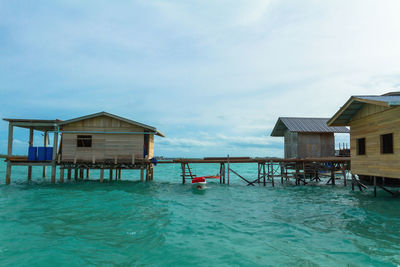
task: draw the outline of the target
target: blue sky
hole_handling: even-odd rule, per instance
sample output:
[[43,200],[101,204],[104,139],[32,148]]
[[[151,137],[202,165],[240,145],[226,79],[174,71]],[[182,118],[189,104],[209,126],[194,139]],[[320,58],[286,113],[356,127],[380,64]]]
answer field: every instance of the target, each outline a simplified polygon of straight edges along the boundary
[[[156,154],[167,156],[223,156],[227,154],[238,156],[283,156],[283,138],[271,138],[269,134],[279,116],[331,117],[352,94],[379,94],[400,89],[400,16],[400,1],[341,0],[323,1],[281,1],[277,0],[195,1],[10,1],[0,0],[0,117],[67,119],[101,111],[106,111],[154,126],[166,134],[167,138],[156,138]],[[16,130],[15,153],[25,153],[27,145],[26,130]],[[0,153],[6,153],[7,123],[0,122]],[[39,146],[42,139],[38,134],[34,140]],[[339,137],[339,141],[346,141],[346,137]]]

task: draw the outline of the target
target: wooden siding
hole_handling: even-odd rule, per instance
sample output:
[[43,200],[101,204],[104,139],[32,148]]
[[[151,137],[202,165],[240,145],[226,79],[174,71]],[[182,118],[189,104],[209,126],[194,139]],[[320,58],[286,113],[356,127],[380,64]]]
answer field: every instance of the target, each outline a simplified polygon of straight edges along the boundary
[[[82,147],[77,147],[77,136],[80,133],[63,133],[62,152],[62,161],[73,161],[75,158],[79,161],[92,161],[94,156],[96,161],[112,160],[116,157],[119,159],[131,159],[133,153],[136,159],[143,158],[144,134],[115,134],[89,133],[87,134],[92,136],[92,147],[88,148]],[[105,116],[101,116],[77,122],[76,122],[63,126],[62,131],[88,131],[111,132],[144,132],[144,129],[134,125]],[[149,138],[153,141],[149,151],[151,158],[153,154],[154,139]]]
[[298,155],[297,154],[298,148],[297,150],[298,137],[298,133],[294,132],[289,132],[291,131],[286,130],[284,137],[284,150],[285,158],[297,158]]
[[[361,175],[374,176],[393,178],[400,178],[400,107],[396,107],[373,113],[366,113],[360,109],[361,113],[350,122],[351,132],[350,138],[351,148],[351,169],[352,173]],[[380,135],[388,133],[393,133],[393,144],[394,154],[381,154],[380,145]],[[366,138],[366,155],[357,155],[356,144],[358,138]]]
[[330,157],[334,156],[335,151],[334,144],[334,133],[327,133],[323,134],[317,133],[298,133],[298,158]]

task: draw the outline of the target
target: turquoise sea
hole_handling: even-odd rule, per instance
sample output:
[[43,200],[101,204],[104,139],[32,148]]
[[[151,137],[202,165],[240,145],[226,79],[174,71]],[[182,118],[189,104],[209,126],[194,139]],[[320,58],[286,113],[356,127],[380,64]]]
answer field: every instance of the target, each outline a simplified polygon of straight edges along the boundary
[[[341,265],[364,266],[395,266],[400,264],[400,199],[396,199],[379,190],[377,199],[369,192],[351,191],[351,187],[318,185],[296,186],[290,183],[262,186],[248,186],[233,175],[231,186],[210,183],[205,191],[192,190],[189,184],[180,184],[180,165],[157,165],[153,182],[138,183],[139,175],[138,171],[122,171],[123,181],[106,182],[102,184],[94,180],[99,173],[92,171],[93,181],[68,182],[63,184],[54,184],[40,178],[41,168],[34,168],[34,180],[28,183],[26,179],[26,167],[13,168],[12,184],[8,186],[4,184],[5,162],[0,162],[0,266],[216,266],[336,266]],[[233,169],[246,177],[255,178],[257,170],[256,164],[234,164]],[[212,175],[218,172],[218,165],[192,165],[196,175]]]

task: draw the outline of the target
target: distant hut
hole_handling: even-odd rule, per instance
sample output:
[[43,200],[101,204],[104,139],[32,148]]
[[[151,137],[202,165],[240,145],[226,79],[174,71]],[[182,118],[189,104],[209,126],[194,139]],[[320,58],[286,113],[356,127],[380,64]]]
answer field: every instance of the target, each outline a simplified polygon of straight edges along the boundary
[[333,126],[350,126],[351,164],[351,169],[352,173],[362,176],[394,178],[400,178],[400,92],[395,92],[382,95],[352,96],[336,114],[329,120],[328,125]]
[[284,137],[284,152],[285,158],[309,158],[330,157],[335,156],[335,144],[334,133],[349,133],[349,130],[345,127],[328,127],[327,122],[330,118],[309,118],[287,117],[280,117],[276,123],[271,135],[271,136]]
[[154,157],[154,134],[163,137],[165,136],[155,128],[126,118],[121,117],[105,112],[101,112],[60,122],[59,121],[58,125],[62,134],[59,155],[60,153],[62,162],[81,161],[97,162],[108,161],[129,161],[133,158],[138,159],[150,159]]

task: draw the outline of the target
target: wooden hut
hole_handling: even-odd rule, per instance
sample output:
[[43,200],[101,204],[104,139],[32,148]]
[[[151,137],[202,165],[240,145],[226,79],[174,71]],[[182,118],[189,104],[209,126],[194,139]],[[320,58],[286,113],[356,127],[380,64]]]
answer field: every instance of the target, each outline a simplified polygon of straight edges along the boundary
[[94,162],[115,161],[119,162],[126,161],[131,161],[132,159],[150,159],[154,157],[154,134],[163,137],[165,136],[155,128],[141,123],[105,112],[101,112],[60,122],[58,124],[59,130],[62,134],[59,154],[61,162],[84,161]]
[[[64,170],[68,169],[68,179],[71,179],[71,171],[75,170],[75,178],[83,178],[83,171],[87,170],[87,179],[89,175],[89,169],[100,169],[100,181],[103,181],[105,168],[110,171],[110,180],[113,179],[113,171],[117,172],[115,176],[121,178],[121,169],[140,169],[142,182],[144,178],[144,170],[146,170],[146,180],[153,180],[153,161],[151,160],[154,156],[154,135],[165,137],[156,128],[105,112],[101,112],[65,121],[57,120],[8,119],[2,119],[9,122],[6,179],[6,183],[10,184],[12,166],[28,166],[28,181],[32,176],[32,166],[43,166],[43,177],[46,178],[46,166],[51,166],[51,181],[55,182],[57,164],[60,168],[60,182],[64,182]],[[29,128],[29,147],[33,148],[34,131],[44,132],[44,147],[47,143],[48,132],[54,134],[53,145],[50,156],[43,159],[29,159],[29,157],[14,157],[12,148],[14,127]],[[61,133],[61,141],[58,140]]]
[[345,127],[328,127],[327,122],[330,118],[310,118],[288,117],[280,117],[276,123],[271,135],[271,136],[284,137],[284,152],[285,158],[311,158],[330,157],[335,156],[335,144],[334,133],[349,133],[349,130]]
[[400,91],[383,95],[352,96],[328,122],[328,126],[350,126],[351,166],[351,172],[360,176],[396,178],[400,178]]

